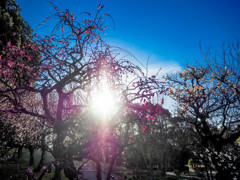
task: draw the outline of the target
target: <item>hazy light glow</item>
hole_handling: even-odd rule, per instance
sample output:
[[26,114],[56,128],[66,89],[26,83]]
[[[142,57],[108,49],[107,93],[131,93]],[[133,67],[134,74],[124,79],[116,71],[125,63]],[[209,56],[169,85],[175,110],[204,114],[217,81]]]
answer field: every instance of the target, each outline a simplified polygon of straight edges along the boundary
[[109,87],[106,82],[102,81],[99,87],[93,90],[91,97],[91,108],[92,114],[98,118],[102,118],[107,119],[105,118],[110,118],[116,113],[118,105],[116,96],[112,90]]

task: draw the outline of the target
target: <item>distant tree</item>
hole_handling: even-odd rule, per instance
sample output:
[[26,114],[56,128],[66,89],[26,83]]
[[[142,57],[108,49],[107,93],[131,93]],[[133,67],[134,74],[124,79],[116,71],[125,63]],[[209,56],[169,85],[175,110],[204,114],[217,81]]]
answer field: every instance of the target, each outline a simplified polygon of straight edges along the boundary
[[147,119],[143,122],[140,117],[137,124],[138,130],[134,144],[126,149],[127,163],[128,167],[137,171],[142,170],[147,170],[150,176],[165,176],[167,171],[179,170],[183,170],[190,156],[190,149],[189,145],[191,141],[191,128],[182,124],[183,120],[179,117],[172,117],[171,113],[166,109],[162,108],[155,116],[153,120]]
[[[20,7],[16,4],[15,0],[2,0],[0,3],[0,23],[1,27],[0,32],[0,43],[1,57],[0,68],[4,69],[7,65],[11,65],[16,59],[13,56],[17,56],[17,54],[14,54],[10,60],[7,56],[5,51],[1,50],[6,49],[11,46],[14,48],[19,48],[24,45],[30,48],[30,43],[32,44],[31,40],[32,30],[28,23],[24,20],[20,14]],[[18,156],[21,156],[21,150],[23,146],[20,144],[23,144],[21,140],[23,136],[19,134],[21,130],[24,135],[24,130],[20,128],[20,122],[24,123],[23,122],[22,118],[25,117],[20,115],[8,117],[9,113],[2,113],[1,120],[4,126],[2,127],[9,128],[4,130],[12,132],[12,135],[8,136],[8,142],[6,142],[8,146],[9,148],[15,147],[19,147],[18,152]],[[21,80],[25,79],[26,76],[30,76],[30,74],[26,74],[19,69],[22,65],[30,63],[36,65],[37,60],[31,62],[22,56],[22,59],[19,61],[18,59],[18,66],[15,66],[14,70],[16,74],[17,81],[8,83],[16,83],[19,85]],[[8,105],[2,102],[0,106],[0,109],[6,109]],[[6,78],[4,75],[6,71],[5,72],[1,72],[0,76],[2,80]],[[23,56],[27,52],[19,51]],[[19,119],[18,123],[13,123],[18,117]],[[6,135],[3,131],[1,134],[2,137]],[[1,84],[0,87],[3,88],[4,84]],[[16,137],[19,137],[19,140],[16,141]],[[11,92],[7,94],[11,97]],[[1,59],[7,59],[5,61]],[[13,146],[9,147],[11,144]],[[28,52],[30,51],[28,48]]]
[[170,131],[169,135],[171,138],[172,143],[173,141],[174,147],[173,145],[175,152],[173,153],[176,157],[173,156],[171,161],[170,162],[170,167],[180,172],[182,171],[186,171],[186,166],[190,157],[192,156],[192,151],[194,150],[194,146],[193,145],[197,143],[197,139],[196,138],[197,134],[194,130],[193,126],[185,122],[189,120],[186,120],[179,116],[175,116],[170,118]]
[[[44,124],[42,119],[37,119],[36,117],[24,114],[18,113],[13,114],[9,112],[3,113],[2,109],[1,111],[2,114],[0,120],[2,127],[0,131],[1,142],[0,144],[3,151],[3,155],[7,156],[10,149],[14,148],[18,148],[18,158],[21,158],[22,154],[22,149],[25,148],[29,150],[30,154],[30,158],[29,165],[34,165],[34,150],[39,148],[43,149],[47,149],[46,146],[45,137],[50,134],[50,129]],[[25,101],[27,107],[28,105],[28,109],[34,109],[40,111],[39,106],[39,99],[38,99],[32,95],[25,93],[24,95],[26,100]],[[3,103],[0,107],[3,109],[6,108],[6,104]],[[28,99],[29,96],[32,99]],[[4,110],[7,111],[7,109]]]
[[14,45],[19,47],[23,45],[24,43],[32,41],[31,40],[32,30],[28,23],[24,20],[20,13],[21,10],[17,4],[15,0],[1,0],[0,5],[0,23],[1,27],[0,32],[0,38],[1,42],[0,45],[0,50],[2,50],[3,46],[5,46],[9,41]]
[[[213,80],[217,81],[221,86],[225,87],[228,92],[233,94],[236,99],[236,101],[240,102],[240,74],[239,70],[240,64],[240,42],[237,40],[233,41],[223,41],[219,50],[217,49],[209,48],[203,57],[207,65],[208,70],[212,73],[212,76]],[[240,120],[231,123],[236,123]]]
[[[199,65],[195,66],[187,66],[184,71],[175,75],[169,76],[167,78],[171,84],[170,95],[179,105],[181,108],[179,110],[183,117],[189,120],[188,123],[191,123],[194,127],[198,135],[201,146],[196,154],[196,156],[205,166],[207,174],[211,170],[217,170],[216,179],[232,179],[235,177],[239,178],[239,146],[236,141],[240,135],[240,129],[238,125],[239,119],[239,86],[239,49],[239,44],[227,42],[222,47],[220,51],[215,50],[213,54],[210,53],[204,56],[208,66]],[[211,174],[208,174],[208,179],[211,179]]]
[[8,118],[6,113],[1,113],[0,130],[0,138],[1,136],[0,143],[0,159],[2,160],[6,160],[12,157],[11,156],[9,156],[9,151],[15,147],[14,139],[13,139],[15,132],[13,128],[12,128],[10,123],[8,122]]
[[[121,165],[121,163],[119,163],[119,159],[122,155],[125,150],[131,146],[134,142],[134,137],[133,135],[135,131],[134,128],[135,124],[136,125],[133,118],[135,117],[133,112],[129,111],[117,116],[112,119],[112,123],[110,121],[106,128],[96,132],[95,133],[100,133],[98,136],[99,140],[96,142],[96,138],[92,138],[93,142],[97,143],[101,144],[98,147],[99,151],[95,153],[95,157],[95,161],[98,160],[107,164],[109,164],[103,169],[107,171],[107,175],[106,180],[110,180],[112,174],[114,170],[114,165]],[[93,150],[93,149],[97,149],[97,148],[97,147],[93,148],[93,146],[90,150],[90,155]],[[96,158],[97,157],[101,157],[101,159]],[[93,135],[96,137],[94,133]]]

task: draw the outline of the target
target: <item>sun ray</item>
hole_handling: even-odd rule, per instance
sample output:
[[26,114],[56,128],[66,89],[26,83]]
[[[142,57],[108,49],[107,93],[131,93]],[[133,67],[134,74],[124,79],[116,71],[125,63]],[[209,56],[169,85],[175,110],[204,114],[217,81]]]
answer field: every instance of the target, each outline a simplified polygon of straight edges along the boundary
[[116,94],[115,95],[113,90],[111,90],[111,89],[106,82],[107,81],[102,80],[99,84],[98,87],[93,90],[91,96],[91,111],[94,116],[98,118],[103,119],[111,118],[116,112],[118,108],[118,106]]

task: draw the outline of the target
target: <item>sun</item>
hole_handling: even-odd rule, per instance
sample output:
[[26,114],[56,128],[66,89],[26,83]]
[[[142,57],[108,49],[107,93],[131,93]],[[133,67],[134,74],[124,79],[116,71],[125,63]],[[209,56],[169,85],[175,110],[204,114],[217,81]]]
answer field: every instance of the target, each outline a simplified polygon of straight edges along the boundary
[[105,118],[110,118],[115,114],[118,109],[118,106],[116,94],[114,92],[108,85],[105,81],[101,81],[103,82],[100,82],[98,87],[93,90],[91,96],[91,106],[90,104],[92,114],[96,117],[98,118],[102,118],[107,119]]

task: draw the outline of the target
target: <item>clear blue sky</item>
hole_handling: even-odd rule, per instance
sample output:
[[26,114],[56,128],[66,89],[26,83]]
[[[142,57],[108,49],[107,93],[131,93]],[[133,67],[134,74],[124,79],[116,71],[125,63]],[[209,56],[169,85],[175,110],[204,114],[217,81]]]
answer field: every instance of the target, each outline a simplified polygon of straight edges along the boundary
[[[147,57],[151,55],[150,62],[160,66],[165,66],[173,64],[182,66],[186,64],[187,60],[190,62],[201,58],[201,53],[199,47],[200,41],[205,49],[211,45],[216,47],[224,40],[240,40],[240,0],[54,0],[53,3],[63,10],[68,9],[76,14],[79,12],[87,11],[93,14],[97,11],[98,4],[106,5],[102,12],[111,15],[115,21],[116,29],[114,30],[110,19],[106,22],[109,27],[107,32],[106,39],[110,44],[124,48],[136,55],[139,60],[146,61]],[[51,23],[39,30],[37,25],[45,18],[54,13],[54,9],[49,4],[46,0],[16,0],[22,9],[22,16],[27,20],[34,30],[39,33],[44,32],[51,28]]]

